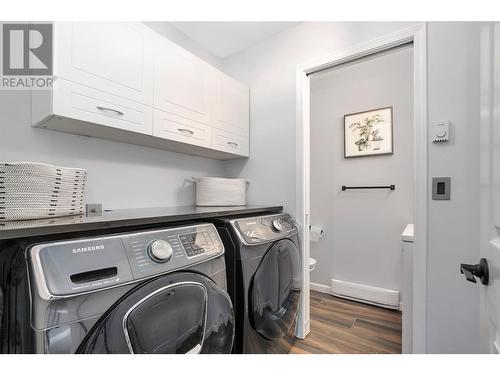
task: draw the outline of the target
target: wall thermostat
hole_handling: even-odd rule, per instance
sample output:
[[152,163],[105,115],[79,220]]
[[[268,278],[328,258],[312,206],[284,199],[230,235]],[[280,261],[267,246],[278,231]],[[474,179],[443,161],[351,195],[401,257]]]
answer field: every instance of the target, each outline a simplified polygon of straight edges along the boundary
[[436,143],[441,142],[445,142],[449,140],[449,121],[444,121],[446,122],[439,122],[434,124],[433,129],[433,142]]

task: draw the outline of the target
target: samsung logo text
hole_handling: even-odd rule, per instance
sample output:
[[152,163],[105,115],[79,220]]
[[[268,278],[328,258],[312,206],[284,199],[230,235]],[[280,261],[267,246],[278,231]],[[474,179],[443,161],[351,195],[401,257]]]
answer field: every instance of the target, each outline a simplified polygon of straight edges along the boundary
[[98,245],[94,246],[89,246],[85,247],[77,248],[72,249],[72,253],[75,254],[82,253],[91,252],[99,250],[104,250],[104,245]]

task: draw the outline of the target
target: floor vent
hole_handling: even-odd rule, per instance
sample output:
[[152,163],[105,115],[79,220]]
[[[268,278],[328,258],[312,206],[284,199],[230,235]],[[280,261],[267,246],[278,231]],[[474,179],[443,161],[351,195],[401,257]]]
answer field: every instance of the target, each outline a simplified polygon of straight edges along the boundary
[[393,309],[400,309],[399,300],[399,293],[398,291],[356,283],[339,280],[335,279],[331,279],[331,290],[332,294],[340,297],[371,304]]

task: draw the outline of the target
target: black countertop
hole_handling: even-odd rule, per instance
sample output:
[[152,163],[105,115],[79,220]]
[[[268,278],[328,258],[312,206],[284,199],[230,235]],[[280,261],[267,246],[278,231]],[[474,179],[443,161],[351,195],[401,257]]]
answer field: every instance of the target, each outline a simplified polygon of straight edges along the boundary
[[65,233],[69,233],[103,229],[167,223],[204,219],[244,214],[255,214],[278,213],[282,212],[283,206],[248,206],[226,207],[211,207],[179,206],[177,207],[168,207],[133,209],[125,209],[104,211],[101,216],[89,216],[81,215],[48,219],[6,222],[0,222],[0,240]]

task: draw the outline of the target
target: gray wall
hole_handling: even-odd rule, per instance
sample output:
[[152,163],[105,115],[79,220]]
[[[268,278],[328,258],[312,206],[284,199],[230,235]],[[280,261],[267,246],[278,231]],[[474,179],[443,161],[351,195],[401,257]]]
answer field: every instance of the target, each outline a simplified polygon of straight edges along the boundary
[[[407,224],[413,221],[413,47],[408,46],[350,64],[313,74],[311,78],[311,223],[325,228],[325,235],[320,243],[311,243],[311,256],[317,259],[317,269],[311,273],[311,281],[329,286],[332,278],[400,291],[402,274],[401,233]],[[393,136],[394,154],[344,159],[344,115],[387,106],[393,106]],[[397,190],[363,190],[341,191],[341,185],[382,185],[395,184]]]
[[[450,175],[453,179],[452,200],[448,202],[429,201],[428,275],[427,286],[427,351],[432,352],[475,352],[479,350],[479,295],[477,287],[463,281],[457,271],[459,262],[476,261],[478,257],[479,183],[478,120],[479,25],[474,23],[430,23],[428,27],[428,71],[429,118],[431,122],[449,118],[452,122],[453,141],[446,145],[429,145],[429,175]],[[224,162],[227,173],[233,176],[243,176],[252,179],[252,188],[249,194],[249,203],[264,201],[284,204],[288,212],[295,213],[295,162],[296,158],[295,139],[296,105],[295,68],[299,64],[400,29],[408,25],[403,23],[385,23],[347,22],[343,23],[303,23],[225,60],[224,65],[226,71],[249,85],[251,89],[251,158],[246,161]]]
[[[194,175],[207,175],[224,176],[222,161],[208,159],[144,147],[32,128],[31,123],[30,94],[25,92],[0,91],[0,161],[32,161],[50,163],[63,166],[74,166],[88,169],[87,201],[103,203],[105,208],[113,209],[158,206],[194,205],[194,185],[185,181]],[[217,66],[218,59],[203,49],[198,47],[183,34],[166,25],[153,25],[157,31]]]

